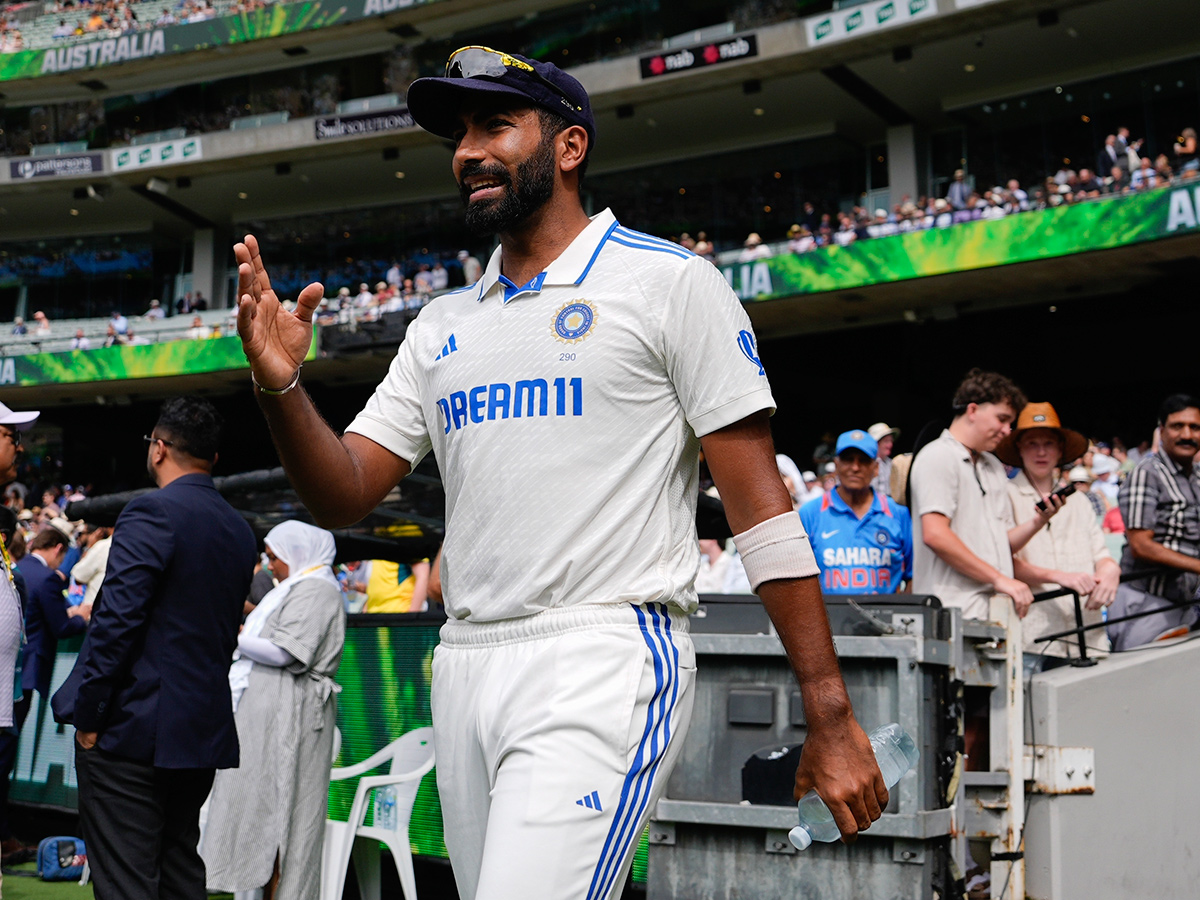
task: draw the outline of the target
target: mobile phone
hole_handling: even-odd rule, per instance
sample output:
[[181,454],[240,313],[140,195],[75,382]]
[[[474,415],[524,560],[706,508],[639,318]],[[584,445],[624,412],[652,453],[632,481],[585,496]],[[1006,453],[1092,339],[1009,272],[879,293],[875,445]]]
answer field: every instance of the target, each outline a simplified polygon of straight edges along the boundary
[[[1052,492],[1052,495],[1064,500],[1071,495],[1076,492],[1076,487],[1074,483],[1070,483]],[[1040,511],[1045,511],[1048,507],[1046,500],[1039,500],[1035,506]]]

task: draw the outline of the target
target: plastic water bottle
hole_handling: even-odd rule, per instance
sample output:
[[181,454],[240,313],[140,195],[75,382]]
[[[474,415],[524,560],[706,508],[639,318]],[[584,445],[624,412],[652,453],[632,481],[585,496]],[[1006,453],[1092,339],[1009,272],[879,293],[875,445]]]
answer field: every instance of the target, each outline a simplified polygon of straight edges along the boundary
[[[919,752],[912,738],[896,722],[875,728],[868,736],[886,786],[890,790],[899,780],[918,760]],[[839,840],[842,835],[828,807],[814,790],[810,790],[798,802],[799,825],[789,831],[789,840],[799,850],[806,850],[813,841],[832,842]]]
[[387,786],[374,789],[374,827],[390,830],[396,830],[396,790],[394,786]]

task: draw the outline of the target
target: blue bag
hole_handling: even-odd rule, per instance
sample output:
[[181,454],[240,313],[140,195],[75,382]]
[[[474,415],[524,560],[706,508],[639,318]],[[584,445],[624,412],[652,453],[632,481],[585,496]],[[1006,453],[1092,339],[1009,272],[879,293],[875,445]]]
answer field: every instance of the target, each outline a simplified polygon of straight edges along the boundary
[[86,861],[86,849],[84,841],[79,838],[60,836],[45,838],[39,842],[36,859],[37,873],[43,881],[77,881],[81,878]]

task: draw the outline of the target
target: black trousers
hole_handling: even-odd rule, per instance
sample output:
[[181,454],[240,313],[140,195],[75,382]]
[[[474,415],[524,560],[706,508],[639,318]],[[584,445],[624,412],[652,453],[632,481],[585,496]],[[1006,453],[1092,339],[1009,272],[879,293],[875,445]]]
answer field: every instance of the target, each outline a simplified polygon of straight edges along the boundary
[[75,744],[82,835],[87,847],[96,900],[207,900],[204,864],[196,848],[199,840],[199,811],[211,789],[215,769],[165,769],[95,749],[87,750]]
[[0,840],[7,840],[13,837],[7,813],[7,801],[12,774],[19,744],[19,737],[31,705],[32,691],[24,691],[22,699],[14,702],[14,724],[12,728],[0,730]]

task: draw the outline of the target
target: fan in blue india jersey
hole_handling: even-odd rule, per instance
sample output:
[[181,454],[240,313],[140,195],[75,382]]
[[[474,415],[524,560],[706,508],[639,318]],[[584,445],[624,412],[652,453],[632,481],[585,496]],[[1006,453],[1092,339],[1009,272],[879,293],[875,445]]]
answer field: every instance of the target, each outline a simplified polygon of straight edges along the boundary
[[880,594],[897,592],[912,579],[912,529],[910,511],[871,487],[877,470],[877,442],[865,431],[851,430],[839,436],[836,446],[835,469],[838,485],[801,506],[799,514],[813,548],[821,574],[821,587],[825,594]]

